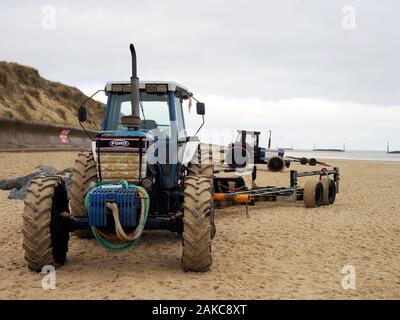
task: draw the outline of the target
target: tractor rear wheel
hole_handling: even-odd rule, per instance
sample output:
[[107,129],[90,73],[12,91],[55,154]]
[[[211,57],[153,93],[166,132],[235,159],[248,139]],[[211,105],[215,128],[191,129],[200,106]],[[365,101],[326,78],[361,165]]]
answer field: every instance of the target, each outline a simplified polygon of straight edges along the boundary
[[211,181],[208,177],[200,176],[187,176],[185,180],[184,202],[183,235],[182,268],[186,271],[204,272],[208,270],[212,263],[211,251],[212,235],[212,224],[213,202],[213,198]]
[[278,172],[283,171],[285,167],[285,163],[284,161],[281,157],[277,156],[272,156],[274,157],[269,158],[267,163],[267,167],[269,171],[274,172]]
[[[88,191],[92,184],[98,182],[96,163],[92,152],[88,151],[84,152],[80,152],[77,157],[75,163],[73,170],[72,177],[72,184],[70,194],[71,194],[70,205],[70,212],[72,216],[78,217],[87,216],[87,213],[84,207],[85,198]],[[73,233],[80,238],[90,238],[94,236],[91,230],[77,230]]]
[[23,216],[23,248],[25,251],[25,259],[29,269],[40,272],[45,265],[63,265],[66,260],[66,254],[68,250],[68,245],[69,235],[66,221],[60,215],[64,212],[68,212],[68,201],[67,194],[63,180],[58,177],[50,176],[48,177],[43,177],[32,180],[30,186],[27,191]]

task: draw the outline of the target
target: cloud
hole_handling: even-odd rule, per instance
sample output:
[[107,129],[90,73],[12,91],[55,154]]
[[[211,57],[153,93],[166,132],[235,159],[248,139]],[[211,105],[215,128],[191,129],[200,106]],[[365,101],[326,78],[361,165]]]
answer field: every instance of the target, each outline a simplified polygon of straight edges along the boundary
[[[340,103],[328,101],[321,99],[312,99],[298,98],[275,101],[263,101],[258,98],[235,99],[212,95],[203,98],[206,103],[206,124],[202,133],[203,139],[212,142],[221,140],[220,135],[224,136],[224,145],[230,142],[236,129],[256,130],[262,132],[261,142],[265,147],[268,137],[268,129],[273,131],[273,145],[310,149],[315,145],[322,148],[341,148],[344,142],[348,149],[360,149],[383,150],[388,140],[398,145],[400,110],[400,105],[383,108],[377,105],[366,105],[351,103]],[[187,124],[194,132],[197,128],[200,122],[192,113],[188,118]]]
[[[1,58],[23,62],[36,66],[48,77],[78,85],[82,82],[129,78],[129,60],[128,43],[135,42],[139,56],[139,71],[142,78],[174,78],[209,94],[219,94],[239,97],[256,96],[266,99],[285,99],[299,97],[316,97],[339,101],[348,101],[388,105],[397,103],[400,93],[397,85],[399,70],[397,59],[400,49],[397,33],[399,25],[397,14],[400,4],[396,1],[379,2],[370,0],[358,1],[354,0],[325,2],[319,1],[251,1],[215,1],[207,0],[196,3],[175,0],[143,2],[121,1],[117,3],[109,1],[32,1],[23,5],[10,1],[2,2],[0,13],[2,24],[8,31],[3,33],[1,45]],[[353,5],[356,13],[356,30],[347,31],[342,28],[343,5]],[[41,23],[45,15],[42,11],[44,5],[53,5],[56,13],[56,30],[44,30]]]
[[[398,39],[400,2],[396,1],[350,0],[325,1],[315,0],[248,1],[242,0],[206,0],[199,2],[178,0],[162,1],[79,1],[73,0],[66,2],[46,0],[23,2],[5,0],[0,3],[0,15],[3,31],[0,46],[0,59],[19,62],[38,68],[43,76],[82,88],[87,93],[103,87],[108,80],[129,80],[130,70],[129,42],[134,42],[138,53],[138,70],[140,79],[161,79],[181,82],[202,97],[219,98],[237,104],[220,108],[231,113],[228,120],[240,127],[275,126],[275,132],[290,132],[302,144],[337,144],[354,139],[355,145],[375,148],[382,143],[373,139],[393,136],[393,116],[398,116],[395,110],[399,104],[400,46]],[[357,134],[354,138],[340,133],[319,135],[316,128],[328,132],[320,123],[320,116],[330,114],[337,118],[336,127],[346,123],[346,134]],[[54,5],[56,16],[54,31],[42,29],[43,6]],[[344,4],[355,6],[355,30],[345,30],[342,26]],[[381,115],[379,128],[374,127],[367,115],[371,113]],[[352,117],[365,119],[349,125],[340,112]],[[265,112],[264,108],[273,109],[278,106],[284,110],[287,121],[277,111]],[[244,101],[255,103],[245,105],[248,115],[242,119]],[[282,134],[282,143],[291,144],[292,139]],[[313,110],[305,101],[312,102]],[[331,140],[321,141],[322,136]]]

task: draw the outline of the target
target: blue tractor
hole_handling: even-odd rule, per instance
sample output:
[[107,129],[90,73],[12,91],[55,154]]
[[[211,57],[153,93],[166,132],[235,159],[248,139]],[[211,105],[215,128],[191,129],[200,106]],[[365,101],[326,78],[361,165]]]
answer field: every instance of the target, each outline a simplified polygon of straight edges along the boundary
[[267,164],[268,171],[277,172],[282,171],[290,166],[290,161],[283,158],[285,153],[283,149],[279,149],[275,150],[271,149],[271,130],[269,133],[268,148],[260,147],[260,132],[256,131],[242,130],[237,130],[238,134],[235,141],[228,146],[225,162],[232,168],[243,168],[247,166],[252,166],[255,164]]
[[[212,264],[211,245],[215,232],[213,202],[213,173],[212,150],[195,138],[187,136],[182,106],[185,100],[196,99],[197,113],[204,119],[205,107],[183,86],[173,82],[139,81],[136,71],[136,54],[134,46],[130,45],[132,60],[132,81],[107,83],[104,91],[108,97],[105,115],[100,132],[92,138],[92,149],[78,153],[72,176],[72,184],[68,198],[64,180],[57,176],[39,178],[32,181],[28,190],[23,218],[23,247],[28,268],[40,272],[45,265],[61,266],[66,262],[69,236],[72,231],[79,237],[95,237],[98,243],[109,251],[118,252],[130,249],[137,243],[145,229],[162,229],[172,231],[182,235],[182,266],[185,271],[207,271]],[[79,121],[84,130],[87,112],[83,103],[78,110]]]

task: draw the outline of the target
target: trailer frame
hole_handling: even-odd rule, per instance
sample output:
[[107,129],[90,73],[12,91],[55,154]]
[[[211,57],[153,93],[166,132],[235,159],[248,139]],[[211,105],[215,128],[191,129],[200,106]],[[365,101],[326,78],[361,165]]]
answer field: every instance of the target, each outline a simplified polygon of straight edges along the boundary
[[[297,170],[290,170],[290,182],[289,186],[266,186],[262,187],[256,186],[254,182],[256,178],[256,166],[254,166],[252,170],[252,189],[242,188],[239,190],[235,187],[231,188],[221,187],[221,182],[229,182],[242,185],[241,181],[242,177],[214,177],[214,203],[217,208],[223,206],[239,204],[250,205],[255,205],[256,202],[294,201],[302,201],[304,194],[304,188],[299,186],[298,182],[299,178],[314,176],[319,176],[320,181],[324,176],[334,181],[336,188],[336,193],[339,193],[340,170],[337,166],[332,169],[323,168],[320,170],[302,172],[298,172]],[[232,170],[216,170],[216,172],[234,172]]]

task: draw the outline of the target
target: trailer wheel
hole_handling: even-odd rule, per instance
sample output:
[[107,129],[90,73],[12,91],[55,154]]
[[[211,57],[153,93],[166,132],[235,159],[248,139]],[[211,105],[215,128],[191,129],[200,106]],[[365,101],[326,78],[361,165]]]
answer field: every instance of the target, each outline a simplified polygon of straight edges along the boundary
[[317,164],[317,160],[314,158],[310,158],[308,162],[310,166],[315,166]]
[[323,194],[324,190],[322,182],[318,181],[314,181],[310,180],[311,181],[307,181],[304,188],[304,192],[303,199],[306,207],[313,208],[321,206],[323,199]]
[[285,160],[285,167],[288,168],[290,167],[291,163],[291,161],[289,160]]
[[200,272],[207,271],[210,267],[212,263],[211,251],[212,235],[212,218],[211,216],[213,208],[213,199],[211,181],[209,178],[201,176],[187,176],[185,180],[184,203],[184,208],[183,227],[184,225],[183,236],[182,265],[184,271],[193,271]]
[[25,251],[25,259],[29,269],[40,272],[45,265],[61,266],[66,262],[66,254],[68,250],[68,246],[69,234],[67,225],[60,215],[62,212],[68,212],[68,200],[64,182],[61,178],[53,176],[43,177],[32,180],[30,186],[27,191],[23,216],[23,244],[22,246]]
[[322,205],[330,205],[334,203],[336,198],[336,185],[334,181],[325,177],[321,181],[323,185],[323,196]]
[[[96,163],[93,156],[92,152],[85,151],[87,152],[80,152],[75,160],[75,164],[73,169],[72,178],[70,208],[71,215],[77,217],[87,216],[87,212],[84,208],[84,203],[86,195],[92,183],[96,183],[98,179],[97,176],[97,172]],[[82,238],[92,238],[93,234],[91,230],[76,230],[74,233],[77,237]]]
[[302,165],[306,165],[308,163],[308,159],[304,157],[303,156],[300,160],[300,162]]

